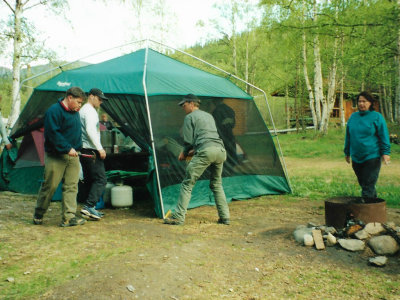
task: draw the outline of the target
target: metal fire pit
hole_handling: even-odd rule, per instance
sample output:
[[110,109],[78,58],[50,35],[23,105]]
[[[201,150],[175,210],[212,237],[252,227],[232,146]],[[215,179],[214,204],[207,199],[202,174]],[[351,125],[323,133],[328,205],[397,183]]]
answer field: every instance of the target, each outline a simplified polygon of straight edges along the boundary
[[386,204],[385,200],[378,198],[345,197],[334,197],[336,198],[331,198],[325,201],[325,221],[327,226],[332,226],[338,229],[345,227],[348,216],[352,214],[354,218],[362,221],[367,224],[367,223],[376,222],[385,223],[387,219],[386,214]]

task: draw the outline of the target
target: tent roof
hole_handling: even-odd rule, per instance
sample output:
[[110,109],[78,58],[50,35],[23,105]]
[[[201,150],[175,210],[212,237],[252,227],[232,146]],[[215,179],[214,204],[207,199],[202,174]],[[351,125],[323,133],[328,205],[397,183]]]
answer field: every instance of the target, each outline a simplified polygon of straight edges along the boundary
[[[149,96],[162,95],[184,95],[190,93],[200,96],[204,96],[234,98],[251,99],[252,97],[243,91],[229,80],[225,78],[203,71],[178,61],[149,48],[148,54],[146,74],[146,83],[147,93]],[[92,87],[97,87],[107,94],[131,94],[144,95],[143,78],[143,74],[145,67],[145,57],[146,49],[142,49],[135,52],[100,63],[76,69],[63,72],[37,87],[36,90],[51,91],[64,91],[70,87],[75,86],[81,87],[85,91],[89,91]]]

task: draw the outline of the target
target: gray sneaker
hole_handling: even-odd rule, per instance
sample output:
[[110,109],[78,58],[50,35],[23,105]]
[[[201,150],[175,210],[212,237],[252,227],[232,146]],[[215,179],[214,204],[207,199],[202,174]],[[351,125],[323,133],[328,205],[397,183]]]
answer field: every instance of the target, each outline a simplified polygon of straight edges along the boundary
[[182,221],[171,217],[169,218],[164,218],[164,224],[173,225],[182,225],[185,223]]
[[81,210],[81,214],[82,214],[89,217],[97,220],[101,219],[103,215],[98,212],[94,207],[89,207],[85,205]]
[[74,217],[68,220],[62,221],[63,222],[59,225],[62,227],[68,227],[72,226],[83,225],[86,221],[85,219],[81,218]]
[[230,219],[223,218],[219,218],[218,220],[218,224],[230,225]]

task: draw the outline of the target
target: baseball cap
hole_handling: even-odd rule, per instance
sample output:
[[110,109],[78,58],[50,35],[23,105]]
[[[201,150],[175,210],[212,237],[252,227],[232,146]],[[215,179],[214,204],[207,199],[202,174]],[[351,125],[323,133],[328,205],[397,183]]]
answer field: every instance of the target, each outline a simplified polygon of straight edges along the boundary
[[100,89],[96,88],[92,88],[89,92],[89,95],[92,95],[97,96],[103,100],[108,100],[108,99]]
[[188,94],[184,96],[182,100],[177,104],[180,106],[181,106],[186,102],[195,102],[200,104],[201,102],[199,98],[198,98],[193,94]]

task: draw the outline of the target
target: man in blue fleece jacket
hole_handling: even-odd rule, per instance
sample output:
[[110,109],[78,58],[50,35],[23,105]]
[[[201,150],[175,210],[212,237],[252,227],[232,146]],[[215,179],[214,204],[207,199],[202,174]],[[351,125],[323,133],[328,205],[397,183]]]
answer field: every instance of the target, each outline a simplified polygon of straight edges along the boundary
[[369,198],[376,198],[377,195],[375,187],[379,174],[381,166],[381,159],[387,165],[390,161],[390,142],[389,135],[386,123],[383,117],[380,113],[374,111],[373,106],[374,98],[367,92],[361,92],[357,98],[359,111],[352,114],[347,124],[344,150],[346,162],[350,164],[350,157],[352,161],[352,166],[362,190],[362,197]]
[[33,221],[34,225],[41,225],[43,222],[43,216],[46,212],[49,206],[52,197],[61,180],[63,180],[62,193],[62,221],[60,225],[63,227],[81,225],[85,223],[85,220],[76,216],[77,204],[76,198],[80,167],[78,152],[82,147],[81,128],[80,120],[78,112],[86,96],[83,90],[78,87],[72,87],[66,91],[65,97],[54,104],[47,110],[44,121],[45,153],[45,162],[44,179],[37,200]]

